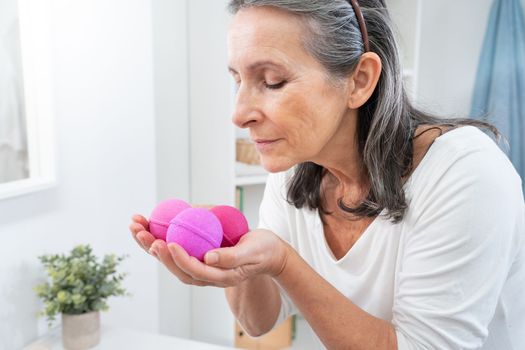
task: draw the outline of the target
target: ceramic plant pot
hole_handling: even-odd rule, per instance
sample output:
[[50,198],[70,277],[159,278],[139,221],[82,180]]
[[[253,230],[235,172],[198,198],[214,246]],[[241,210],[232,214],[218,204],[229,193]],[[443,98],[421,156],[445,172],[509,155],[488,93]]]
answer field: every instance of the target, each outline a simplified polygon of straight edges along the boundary
[[94,311],[89,313],[72,315],[70,314],[62,314],[62,340],[64,348],[70,350],[83,350],[91,348],[97,345],[100,341],[100,311]]

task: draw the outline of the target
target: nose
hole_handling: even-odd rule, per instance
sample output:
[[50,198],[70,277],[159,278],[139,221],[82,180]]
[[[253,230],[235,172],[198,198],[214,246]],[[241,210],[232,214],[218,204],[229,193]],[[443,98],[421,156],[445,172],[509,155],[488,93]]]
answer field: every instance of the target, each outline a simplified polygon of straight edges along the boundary
[[234,109],[232,116],[232,120],[234,124],[240,128],[246,128],[250,127],[254,124],[260,122],[262,118],[262,113],[258,105],[257,98],[247,89],[241,84],[237,92]]

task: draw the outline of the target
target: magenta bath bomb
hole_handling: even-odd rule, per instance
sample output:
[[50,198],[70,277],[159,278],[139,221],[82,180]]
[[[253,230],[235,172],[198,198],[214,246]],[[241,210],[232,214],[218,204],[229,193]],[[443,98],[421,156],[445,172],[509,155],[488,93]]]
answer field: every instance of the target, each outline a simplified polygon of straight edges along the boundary
[[170,221],[178,215],[182,211],[191,207],[188,203],[182,200],[176,199],[170,199],[161,202],[155,207],[150,216],[149,223],[149,229],[153,236],[154,236],[158,239],[166,240],[166,236]]
[[199,208],[190,208],[183,211],[172,220],[168,228],[166,239],[167,243],[175,242],[184,248],[189,255],[193,256],[202,261],[205,253],[212,249],[220,248],[223,236],[221,223],[217,217],[207,209]]
[[234,207],[225,205],[217,206],[210,209],[210,210],[220,221],[223,231],[223,239],[221,243],[221,247],[230,247],[236,245],[242,236],[249,231],[247,220],[240,210]]

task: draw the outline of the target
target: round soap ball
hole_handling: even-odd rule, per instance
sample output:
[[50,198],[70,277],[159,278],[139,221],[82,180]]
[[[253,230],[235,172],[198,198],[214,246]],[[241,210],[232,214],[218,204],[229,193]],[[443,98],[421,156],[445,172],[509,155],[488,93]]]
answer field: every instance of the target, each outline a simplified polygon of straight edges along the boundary
[[223,231],[223,239],[221,243],[221,247],[230,247],[236,245],[242,236],[249,231],[248,223],[245,217],[241,211],[234,207],[225,205],[212,207],[210,210],[220,221]]
[[159,239],[166,240],[166,236],[170,221],[183,211],[191,207],[188,203],[182,200],[178,199],[168,199],[157,204],[150,216],[149,223],[149,229],[152,235]]
[[207,209],[199,208],[188,208],[172,219],[168,228],[166,239],[167,243],[175,242],[184,248],[189,255],[193,256],[202,261],[207,251],[214,249],[219,248],[221,244],[223,236],[222,226],[218,218]]

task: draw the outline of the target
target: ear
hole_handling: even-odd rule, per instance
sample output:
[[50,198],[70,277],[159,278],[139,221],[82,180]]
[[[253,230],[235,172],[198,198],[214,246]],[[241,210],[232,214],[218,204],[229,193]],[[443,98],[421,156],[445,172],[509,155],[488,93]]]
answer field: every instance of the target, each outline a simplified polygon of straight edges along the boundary
[[376,87],[382,70],[382,65],[380,57],[376,53],[368,52],[362,55],[355,69],[348,78],[348,107],[352,109],[357,109],[363,105],[370,98]]

